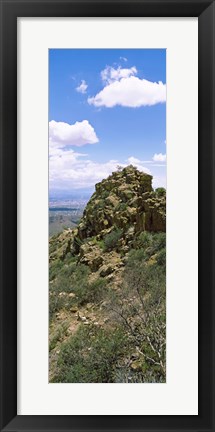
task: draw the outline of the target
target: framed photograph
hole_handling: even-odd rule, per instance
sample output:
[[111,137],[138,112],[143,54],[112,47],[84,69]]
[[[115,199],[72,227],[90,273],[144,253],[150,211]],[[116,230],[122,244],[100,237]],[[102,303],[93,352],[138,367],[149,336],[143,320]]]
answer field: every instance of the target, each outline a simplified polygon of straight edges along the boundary
[[84,430],[177,430],[214,431],[214,425],[214,294],[214,235],[213,230],[214,208],[214,26],[215,10],[214,1],[161,1],[120,2],[30,1],[26,2],[1,0],[1,202],[1,431]]

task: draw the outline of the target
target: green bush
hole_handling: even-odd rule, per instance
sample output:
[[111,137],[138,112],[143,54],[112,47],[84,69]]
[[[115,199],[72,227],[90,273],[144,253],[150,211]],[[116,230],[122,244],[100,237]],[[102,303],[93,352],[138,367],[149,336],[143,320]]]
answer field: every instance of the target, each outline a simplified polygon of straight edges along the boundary
[[166,267],[166,250],[164,247],[157,255],[156,259],[158,264],[158,265],[163,266],[165,269]]
[[[107,283],[104,278],[99,278],[90,284],[88,278],[90,271],[88,266],[81,264],[77,265],[74,261],[71,265],[64,265],[58,268],[58,273],[54,279],[50,280],[49,295],[49,315],[51,320],[60,309],[65,309],[69,310],[73,305],[81,306],[88,302],[98,302],[106,295],[107,291],[106,287]],[[74,297],[69,296],[70,293],[74,293]]]
[[73,337],[62,344],[58,362],[58,374],[53,380],[53,382],[70,383],[108,383],[113,382],[114,371],[116,366],[117,361],[124,352],[126,352],[126,338],[124,332],[120,329],[109,331],[91,326],[90,328],[81,326]]
[[[77,265],[74,261],[69,265],[63,265],[54,280],[50,280],[49,291],[49,315],[51,320],[57,312],[62,309],[69,309],[75,302],[82,305],[85,301],[86,294],[88,290],[88,282],[89,268],[84,265]],[[74,293],[78,298],[73,298],[68,296],[69,293]],[[68,295],[60,295],[60,293],[65,293]]]
[[58,275],[62,268],[64,264],[60,259],[50,263],[49,268],[49,280],[52,280]]
[[[124,273],[124,278],[125,282],[130,290],[138,292],[142,296],[145,306],[147,306],[147,302],[151,303],[151,300],[160,295],[163,299],[165,298],[166,278],[166,271],[165,267],[162,262],[164,259],[163,253],[160,252],[159,262],[155,261],[154,265],[149,265],[145,259],[145,252],[142,248],[129,254]],[[143,298],[147,294],[147,299]]]
[[96,237],[92,237],[90,240],[94,245],[98,245],[101,249],[104,249],[104,243],[103,239],[97,240]]
[[166,336],[166,282],[165,259],[165,248],[157,250],[158,244],[163,246],[163,239],[161,236],[153,235],[153,248],[157,251],[154,260],[148,260],[147,254],[145,249],[134,250],[129,253],[128,258],[123,275],[123,279],[120,291],[115,293],[109,307],[121,323],[128,335],[130,346],[138,347],[143,356],[141,362],[141,371],[135,373],[128,368],[118,374],[116,378],[117,382],[165,382]]
[[162,187],[158,187],[160,188],[156,188],[155,191],[158,196],[165,196],[166,194],[166,189]]
[[71,278],[70,287],[70,291],[74,293],[76,297],[75,301],[80,305],[84,304],[87,300],[87,295],[89,283],[88,285],[88,277],[90,272],[89,267],[83,264],[78,264],[75,271],[72,276]]
[[155,250],[155,251],[159,251],[161,249],[166,247],[166,233],[164,232],[158,232],[160,233],[155,233],[154,235],[153,242],[153,246]]
[[126,268],[133,267],[133,265],[136,265],[136,263],[141,263],[145,261],[147,257],[146,250],[142,248],[140,249],[135,249],[131,250],[128,254],[128,260],[127,258]]
[[102,300],[106,294],[107,290],[107,281],[103,278],[98,278],[98,279],[91,283],[88,288],[87,297],[86,295],[87,302],[97,302]]
[[[155,233],[144,231],[134,240],[134,248],[138,250],[138,249],[143,251],[139,253],[141,257],[142,255],[142,258],[147,260],[154,255],[162,252],[160,251],[166,248],[166,233],[163,232]],[[138,259],[138,255],[137,253],[137,257]],[[164,259],[164,255],[163,253],[163,257]]]
[[145,249],[151,246],[153,242],[153,234],[147,231],[144,231],[140,233],[136,241],[136,243],[137,247],[141,248],[145,248]]
[[123,230],[119,228],[115,228],[112,232],[106,235],[104,239],[104,248],[106,251],[111,250],[116,247],[117,244],[119,240],[122,236],[123,232]]
[[87,278],[86,277],[79,279],[77,278],[73,287],[73,292],[75,293],[76,297],[75,301],[79,305],[84,305],[85,303],[92,302],[97,302],[101,300],[105,294],[106,291],[105,288],[107,284],[106,280],[102,278],[100,278],[95,281],[91,283],[89,283]]
[[56,327],[54,332],[50,335],[49,348],[50,351],[54,349],[59,341],[66,335],[68,327],[69,327],[69,321],[64,321],[63,323],[57,326]]
[[128,367],[124,367],[117,369],[115,374],[114,381],[116,383],[161,383],[165,382],[165,378],[162,374],[155,372],[155,367],[152,367],[144,362],[142,366],[142,370],[135,371]]

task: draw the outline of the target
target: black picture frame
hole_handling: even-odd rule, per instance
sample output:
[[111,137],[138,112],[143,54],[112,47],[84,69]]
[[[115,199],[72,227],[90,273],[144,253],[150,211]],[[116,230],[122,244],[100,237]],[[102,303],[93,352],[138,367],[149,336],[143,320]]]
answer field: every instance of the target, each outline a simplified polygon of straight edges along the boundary
[[[215,164],[214,150],[215,100],[215,77],[214,56],[215,38],[215,7],[214,0],[118,0],[114,1],[28,0],[0,0],[1,27],[1,87],[0,91],[1,99],[1,176],[0,180],[1,188],[0,196],[1,202],[0,265],[0,298],[1,376],[0,388],[1,394],[0,431],[91,431],[95,430],[116,431],[123,430],[154,431],[215,431],[214,352],[215,340],[214,319],[215,312],[214,297],[214,229],[213,222],[214,216]],[[199,275],[199,413],[196,417],[191,415],[161,416],[79,416],[17,415],[17,223],[15,215],[17,214],[17,17],[80,17],[198,17],[198,74],[199,78],[198,97],[199,123],[198,127],[199,147],[199,160],[198,164],[199,174]]]

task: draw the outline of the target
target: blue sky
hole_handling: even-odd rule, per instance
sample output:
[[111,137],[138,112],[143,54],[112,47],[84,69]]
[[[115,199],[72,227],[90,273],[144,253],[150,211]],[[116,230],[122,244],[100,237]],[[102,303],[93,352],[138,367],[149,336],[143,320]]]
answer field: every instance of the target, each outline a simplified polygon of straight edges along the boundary
[[154,187],[166,185],[166,50],[147,49],[50,49],[49,54],[49,163],[50,190],[67,191],[92,189],[95,183],[106,177],[120,165],[125,166],[131,163],[143,171],[151,173],[154,178],[153,183]]

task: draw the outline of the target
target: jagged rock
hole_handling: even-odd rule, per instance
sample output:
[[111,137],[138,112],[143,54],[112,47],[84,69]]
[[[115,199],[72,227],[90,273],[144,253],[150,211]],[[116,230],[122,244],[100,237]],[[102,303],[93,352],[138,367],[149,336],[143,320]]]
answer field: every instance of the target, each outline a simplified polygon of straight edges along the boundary
[[132,227],[129,227],[125,234],[126,243],[127,241],[128,243],[128,241],[133,239],[135,231],[135,230],[134,226],[130,226]]
[[108,196],[105,200],[106,204],[110,205],[109,204],[113,207],[117,207],[117,206],[119,203],[120,202],[116,195],[115,194],[113,195]]
[[139,358],[140,356],[139,352],[135,352],[131,354],[130,357],[133,361]]
[[[92,239],[105,242],[106,236],[116,229],[122,229],[122,235],[120,241],[116,243],[115,248],[116,252],[126,253],[132,245],[133,238],[138,235],[143,231],[148,231],[157,232],[166,230],[166,194],[164,189],[161,193],[156,193],[152,188],[152,176],[139,171],[131,165],[124,168],[120,171],[116,171],[106,179],[95,185],[95,191],[88,203],[84,211],[83,216],[78,226],[75,230],[67,230],[57,237],[53,237],[50,241],[50,261],[57,259],[63,260],[67,254],[79,256],[79,262],[89,266],[92,272],[96,272],[100,269],[101,273],[106,275],[115,270],[110,270],[112,264],[106,269],[107,263],[103,257],[102,248],[90,240]],[[102,271],[101,266],[105,266]]]
[[97,271],[102,264],[103,262],[103,258],[101,254],[101,250],[98,245],[94,245],[90,242],[85,244],[81,245],[80,250],[80,263],[87,265],[88,265],[93,272]]
[[63,231],[60,235],[51,237],[49,243],[49,258],[50,262],[55,260],[57,259],[64,260],[65,256],[69,253],[72,253],[73,242],[74,236],[72,229],[68,229]]
[[88,303],[86,306],[87,311],[91,310],[93,307],[94,306],[93,303]]
[[116,212],[115,216],[113,218],[113,224],[114,224],[119,228],[126,229],[126,228],[128,225],[128,218],[122,215],[120,212]]
[[141,371],[142,369],[142,361],[140,360],[134,360],[131,364],[130,366],[132,370],[137,371]]
[[139,171],[132,166],[128,166],[120,171],[113,174],[96,185],[96,190],[89,201],[86,207],[80,224],[78,228],[79,235],[81,239],[97,235],[101,235],[102,231],[112,228],[113,225],[126,231],[131,226],[135,226],[135,232],[140,232],[145,230],[152,231],[165,231],[165,193],[158,195],[152,189],[152,176]]
[[126,210],[127,218],[128,216],[129,221],[134,222],[136,220],[137,214],[137,208],[129,206],[128,206]]
[[114,228],[114,226],[111,227],[107,229],[102,230],[96,237],[97,240],[99,240],[103,238],[108,234],[110,234],[110,233]]
[[109,264],[110,265],[103,265],[100,270],[100,276],[103,277],[107,276],[112,273],[115,269],[115,267],[114,266]]
[[[142,211],[142,212],[137,213],[137,215],[135,225],[135,232],[139,232],[147,230],[146,229],[146,223],[145,225],[146,217],[146,213]],[[150,213],[149,215],[148,213],[149,218],[151,217]],[[150,226],[150,221],[149,224]]]
[[70,308],[70,311],[73,313],[77,313],[78,309],[76,306],[74,306]]
[[129,189],[127,184],[122,184],[118,189],[118,193],[120,198],[121,198],[123,202],[127,202],[128,201],[134,197],[135,193],[132,189]]

